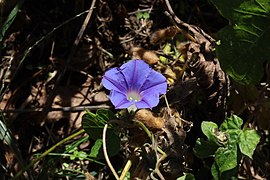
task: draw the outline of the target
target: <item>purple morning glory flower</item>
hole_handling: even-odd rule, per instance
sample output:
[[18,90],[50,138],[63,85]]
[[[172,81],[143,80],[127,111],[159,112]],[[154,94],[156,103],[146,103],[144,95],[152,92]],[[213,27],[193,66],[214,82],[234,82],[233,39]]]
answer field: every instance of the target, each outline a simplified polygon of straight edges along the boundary
[[147,63],[142,60],[132,60],[122,65],[120,68],[113,68],[107,71],[104,76],[102,80],[103,86],[109,90],[110,90],[110,99],[116,109],[121,109],[128,108],[135,105],[137,109],[145,108],[149,108],[151,109],[156,106],[159,102],[159,96],[166,93],[167,87],[167,83],[166,79],[163,75],[158,72],[154,71]]

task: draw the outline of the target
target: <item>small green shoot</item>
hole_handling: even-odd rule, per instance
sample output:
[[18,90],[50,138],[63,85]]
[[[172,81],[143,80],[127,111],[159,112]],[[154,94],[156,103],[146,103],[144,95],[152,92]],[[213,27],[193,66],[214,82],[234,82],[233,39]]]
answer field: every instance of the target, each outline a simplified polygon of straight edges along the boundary
[[149,12],[138,12],[136,13],[136,17],[138,20],[143,19],[145,20],[149,19],[150,15]]

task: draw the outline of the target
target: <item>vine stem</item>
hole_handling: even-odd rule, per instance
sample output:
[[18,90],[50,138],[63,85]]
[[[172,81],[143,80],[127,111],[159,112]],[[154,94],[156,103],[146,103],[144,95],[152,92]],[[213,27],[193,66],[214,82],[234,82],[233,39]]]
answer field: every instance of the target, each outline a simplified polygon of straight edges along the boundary
[[[120,178],[118,175],[110,161],[107,150],[106,139],[106,135],[109,123],[119,122],[117,121],[112,120],[106,124],[105,125],[103,129],[102,139],[103,143],[103,149],[104,157],[106,161],[108,166],[112,172],[116,180],[123,180],[126,174],[132,165],[132,161],[130,160],[127,162],[125,166],[123,171],[122,172]],[[167,156],[167,155],[163,150],[158,147],[157,146],[157,150],[161,155],[162,153],[162,158],[160,159],[156,165],[155,171],[161,179],[164,179],[162,175],[158,169],[160,161],[164,160]],[[142,122],[135,120],[136,124],[144,130],[150,139],[154,138],[153,137],[151,133],[148,129]]]
[[117,180],[121,180],[120,179],[117,173],[111,163],[107,152],[106,139],[106,134],[109,123],[105,124],[105,125],[103,129],[102,142],[103,140],[103,150],[105,161],[106,159],[107,164],[112,172],[114,176]]
[[110,161],[109,157],[108,156],[106,142],[106,135],[107,129],[109,124],[115,123],[124,125],[128,127],[133,127],[133,125],[131,125],[122,121],[116,120],[111,120],[104,126],[103,131],[102,139],[103,143],[103,151],[105,159],[107,163],[107,164],[112,172],[114,176],[117,180],[123,180],[128,172],[132,165],[132,161],[130,158],[127,162],[124,168],[121,173],[120,177],[119,177]]
[[21,176],[23,172],[27,170],[33,166],[39,161],[46,156],[56,148],[61,145],[77,136],[85,132],[84,128],[83,130],[82,128],[81,130],[77,132],[72,134],[64,139],[60,141],[49,149],[43,153],[37,158],[34,160],[24,168],[19,171],[15,176],[15,177],[11,179],[17,179]]
[[[153,139],[153,137],[151,133],[147,127],[141,122],[137,120],[135,120],[136,124],[138,124],[138,126],[142,128],[146,133],[151,140]],[[166,154],[161,148],[157,147],[157,151],[161,154],[165,156]]]
[[[167,157],[167,155],[162,149],[157,146],[155,149],[155,151],[160,153],[163,156],[157,160],[154,172],[155,173],[158,175],[161,180],[165,180],[165,179],[161,173],[159,169],[160,163],[162,161]],[[153,141],[153,137],[154,138],[152,134],[149,130],[145,125],[145,124],[140,121],[135,120],[136,124],[143,129],[151,140]],[[151,173],[151,177],[152,179],[156,179],[153,175],[153,173]]]

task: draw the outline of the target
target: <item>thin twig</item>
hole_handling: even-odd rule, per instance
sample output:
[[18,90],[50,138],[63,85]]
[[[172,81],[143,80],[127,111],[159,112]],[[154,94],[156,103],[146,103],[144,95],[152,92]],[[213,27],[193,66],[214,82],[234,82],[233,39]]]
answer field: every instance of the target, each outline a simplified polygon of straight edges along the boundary
[[184,73],[187,69],[189,64],[190,64],[191,59],[189,57],[185,62],[185,63],[179,74],[179,76],[181,79]]
[[168,109],[168,114],[169,112],[170,117],[172,117],[172,115],[170,107],[167,99],[166,95],[165,93],[164,97],[166,105]]
[[[87,106],[81,105],[83,106],[69,107],[64,107],[54,108],[50,108],[46,109],[46,112],[58,111],[67,112],[79,112],[87,110],[91,110],[106,109],[110,109],[110,106],[105,105],[93,106]],[[45,110],[41,109],[9,109],[5,110],[0,110],[3,113],[18,113],[35,112],[42,112]]]
[[[170,4],[169,0],[164,0],[162,1],[168,11],[169,12],[165,13],[167,15],[177,24],[181,26],[186,28],[195,35],[194,40],[191,40],[194,41],[195,39],[195,42],[200,43],[202,42],[202,38],[205,41],[212,43],[216,41],[209,35],[203,31],[203,30],[196,26],[190,25],[187,23],[186,23],[176,16]],[[201,39],[196,37],[196,35],[200,35],[202,36]],[[191,38],[193,38],[192,35]],[[181,27],[180,29],[182,29]]]
[[124,180],[125,177],[132,165],[132,161],[133,160],[129,159],[126,164],[121,174],[120,179],[120,180]]

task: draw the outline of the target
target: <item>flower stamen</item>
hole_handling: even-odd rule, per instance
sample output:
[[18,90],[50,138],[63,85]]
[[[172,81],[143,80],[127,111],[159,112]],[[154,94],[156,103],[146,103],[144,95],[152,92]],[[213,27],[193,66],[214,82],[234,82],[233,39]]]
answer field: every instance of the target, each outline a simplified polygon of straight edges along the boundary
[[134,91],[130,91],[128,92],[127,93],[127,98],[129,101],[133,101],[137,102],[141,101],[142,97],[141,96],[138,92]]

